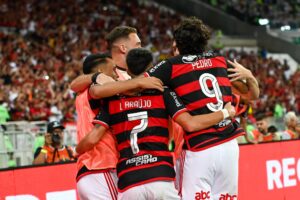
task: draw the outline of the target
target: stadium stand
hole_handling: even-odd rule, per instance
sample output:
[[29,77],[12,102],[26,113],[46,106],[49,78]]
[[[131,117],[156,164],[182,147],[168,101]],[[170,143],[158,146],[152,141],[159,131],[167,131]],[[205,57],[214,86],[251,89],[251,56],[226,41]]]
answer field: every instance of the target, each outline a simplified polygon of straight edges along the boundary
[[[0,104],[8,109],[10,122],[5,124],[9,130],[1,129],[0,134],[0,153],[4,154],[7,162],[10,156],[7,152],[17,152],[12,156],[26,159],[17,161],[17,165],[29,164],[32,158],[28,159],[29,153],[31,157],[34,148],[33,139],[42,133],[43,128],[33,134],[28,127],[40,120],[43,127],[47,121],[62,120],[67,123],[74,123],[76,119],[74,100],[75,95],[69,88],[68,83],[80,74],[82,59],[88,54],[105,51],[106,47],[104,37],[110,29],[118,25],[128,25],[137,27],[143,42],[143,46],[152,50],[156,62],[169,56],[172,38],[172,29],[178,23],[182,16],[174,11],[150,1],[140,1],[136,0],[128,1],[117,0],[112,2],[107,0],[95,1],[72,0],[56,1],[45,0],[41,1],[31,0],[21,0],[17,1],[3,0],[0,6],[1,19],[0,24],[0,92],[3,99]],[[261,99],[252,105],[252,113],[259,111],[267,112],[272,117],[275,113],[276,108],[280,107],[285,111],[295,111],[300,114],[300,74],[299,70],[287,78],[284,72],[289,69],[289,63],[281,63],[275,58],[266,58],[262,52],[247,53],[240,51],[231,50],[225,52],[228,58],[238,57],[241,63],[251,69],[259,80],[261,89]],[[294,23],[293,27],[299,28],[299,3],[289,4],[293,1],[281,1],[285,7],[266,6],[262,1],[256,1],[252,5],[234,4],[230,1],[216,1],[206,1],[228,12],[232,12],[246,20],[259,17],[269,17],[274,14],[273,9],[284,9],[274,13],[283,21],[276,21],[272,22],[275,26],[286,21]],[[21,128],[11,129],[10,123],[17,127],[22,126],[22,120],[26,120],[26,130]],[[258,16],[254,14],[266,9],[273,11],[263,13],[267,16]],[[244,16],[240,11],[249,7],[251,11]],[[286,13],[292,13],[292,20],[285,18]],[[24,145],[17,145],[18,140],[24,141]],[[16,154],[22,148],[24,155]],[[71,138],[69,143],[74,144],[74,139]],[[138,20],[132,16],[139,16]],[[280,89],[276,91],[274,85]]]

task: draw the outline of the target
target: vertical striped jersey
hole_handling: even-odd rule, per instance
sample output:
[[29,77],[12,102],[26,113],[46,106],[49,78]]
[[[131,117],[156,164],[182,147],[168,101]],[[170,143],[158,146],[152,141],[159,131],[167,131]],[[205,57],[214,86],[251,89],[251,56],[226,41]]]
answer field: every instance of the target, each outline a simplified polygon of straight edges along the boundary
[[[193,115],[206,114],[218,111],[224,108],[225,104],[232,101],[232,97],[231,84],[227,74],[227,63],[224,57],[215,55],[212,53],[204,53],[201,55],[181,55],[162,61],[145,73],[145,76],[153,76],[162,80],[164,84],[174,90],[184,103],[189,112]],[[185,142],[183,148],[193,151],[200,151],[232,139],[240,135],[244,134],[244,132],[239,126],[238,122],[231,120],[223,120],[222,122],[206,129],[194,132],[186,132],[184,136]]]
[[146,183],[161,180],[174,180],[175,174],[172,155],[168,148],[169,139],[168,124],[168,119],[170,115],[174,120],[181,112],[187,111],[183,104],[177,96],[175,92],[165,87],[164,93],[154,90],[147,90],[135,96],[116,96],[105,99],[99,113],[95,118],[94,123],[100,124],[108,128],[111,127],[113,135],[116,137],[118,150],[121,154],[117,166],[117,171],[119,180],[118,185],[119,191],[124,191],[129,188]]

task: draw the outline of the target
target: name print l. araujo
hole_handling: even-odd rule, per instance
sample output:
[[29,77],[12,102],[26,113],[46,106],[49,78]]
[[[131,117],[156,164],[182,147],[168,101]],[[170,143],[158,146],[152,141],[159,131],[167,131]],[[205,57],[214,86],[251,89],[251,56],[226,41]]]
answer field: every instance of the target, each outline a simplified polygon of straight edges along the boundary
[[137,100],[126,100],[119,103],[119,109],[121,110],[125,110],[137,108],[151,108],[152,104],[152,101],[150,100],[139,99]]

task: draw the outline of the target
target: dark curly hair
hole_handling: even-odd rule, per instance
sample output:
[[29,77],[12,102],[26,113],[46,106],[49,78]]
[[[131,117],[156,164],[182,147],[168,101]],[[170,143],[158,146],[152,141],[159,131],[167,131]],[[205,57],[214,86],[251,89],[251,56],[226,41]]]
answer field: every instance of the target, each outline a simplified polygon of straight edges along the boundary
[[210,32],[207,26],[199,19],[195,17],[190,17],[183,20],[174,31],[173,36],[174,34],[174,39],[176,43],[176,45],[181,55],[188,54],[197,54],[201,53],[205,51],[205,48],[210,37]]

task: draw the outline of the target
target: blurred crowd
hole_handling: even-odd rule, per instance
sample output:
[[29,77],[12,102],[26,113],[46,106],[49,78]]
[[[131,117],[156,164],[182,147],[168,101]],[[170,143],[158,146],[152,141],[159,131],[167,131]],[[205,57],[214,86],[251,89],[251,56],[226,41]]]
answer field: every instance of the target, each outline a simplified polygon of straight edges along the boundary
[[286,60],[282,63],[278,60],[271,58],[273,57],[267,58],[265,50],[258,52],[253,52],[248,53],[244,51],[237,51],[233,49],[225,52],[226,57],[232,60],[235,58],[243,65],[250,69],[257,79],[258,79],[260,88],[260,99],[256,101],[252,106],[253,112],[258,113],[264,113],[268,116],[273,116],[276,118],[282,118],[286,112],[293,111],[299,114],[300,112],[300,71],[298,70],[293,74],[291,76],[289,72],[290,68]]
[[296,29],[300,27],[300,0],[205,0],[210,4],[243,20],[253,24],[258,24],[258,19],[264,18],[269,20],[271,28],[279,28],[283,26],[289,25],[292,29]]
[[[127,1],[118,0],[113,2],[105,0],[97,1],[69,0],[60,1],[40,0],[23,0],[15,1],[5,0],[0,2],[0,13],[1,17],[0,24],[0,63],[1,67],[0,76],[0,105],[8,110],[11,120],[47,120],[51,121],[64,119],[64,121],[71,122],[76,119],[74,100],[74,95],[68,86],[69,82],[80,73],[82,60],[87,54],[106,51],[105,35],[114,27],[118,25],[129,25],[137,28],[141,37],[144,46],[152,50],[156,59],[164,59],[170,52],[172,28],[180,21],[180,15],[151,3],[137,0]],[[7,115],[0,114],[3,119],[3,115],[7,121]]]
[[[3,0],[0,4],[0,12],[1,16],[0,25],[0,124],[7,120],[40,120],[72,122],[76,121],[74,101],[75,94],[69,88],[69,82],[81,73],[82,59],[88,54],[106,51],[105,35],[114,27],[120,25],[129,25],[137,28],[141,37],[143,46],[152,50],[154,57],[157,61],[165,58],[170,55],[173,28],[180,21],[181,15],[151,2],[134,0],[128,1],[117,0],[112,2],[107,0],[90,1],[76,0],[53,1],[47,0],[21,0],[17,1]],[[282,63],[275,59],[266,58],[264,54],[240,52],[233,50],[225,52],[225,56],[231,59],[235,58],[254,73],[260,82],[261,96],[260,100],[251,105],[250,113],[262,112],[279,119],[283,117],[286,112],[293,111],[300,113],[300,71],[290,76],[286,73],[289,69],[288,62]],[[299,5],[298,0],[293,4],[288,1],[228,1],[216,0],[210,2],[219,4],[226,9],[233,7],[240,11],[248,7],[255,7],[257,11],[270,16],[274,12],[260,12],[260,9],[278,9],[271,2],[291,6],[291,12]],[[244,5],[243,9],[237,8]],[[283,11],[286,6],[282,6]]]

